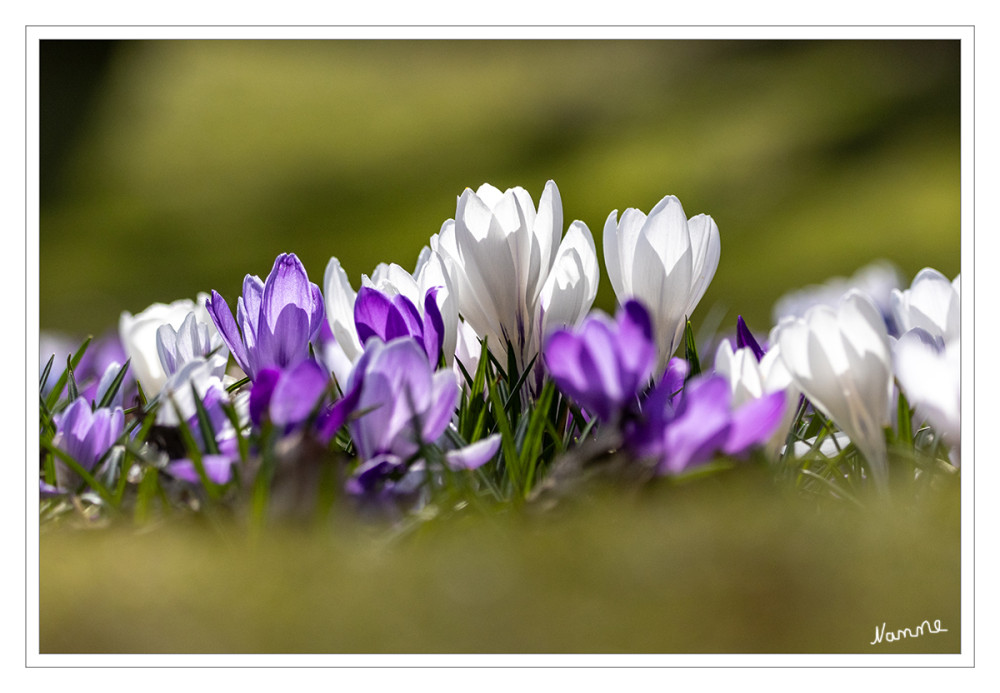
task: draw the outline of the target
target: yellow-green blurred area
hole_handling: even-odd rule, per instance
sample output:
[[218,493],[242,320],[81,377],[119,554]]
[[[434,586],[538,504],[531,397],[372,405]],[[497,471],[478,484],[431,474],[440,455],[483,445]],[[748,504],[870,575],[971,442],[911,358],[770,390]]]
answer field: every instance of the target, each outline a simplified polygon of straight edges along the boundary
[[[317,284],[331,255],[339,257],[355,285],[381,261],[412,269],[420,249],[453,213],[464,187],[522,185],[537,200],[548,178],[559,184],[566,223],[581,219],[592,230],[603,269],[602,228],[611,210],[650,209],[664,194],[678,195],[688,215],[710,213],[721,228],[722,254],[717,274],[692,321],[696,329],[714,305],[728,311],[722,328],[734,329],[737,312],[757,331],[770,327],[772,303],[785,292],[887,258],[909,279],[925,265],[952,277],[959,272],[960,218],[959,44],[951,41],[42,41],[40,327],[94,335],[116,325],[119,314],[216,288],[232,304],[246,273],[266,275],[279,252],[296,252]],[[595,492],[548,514],[517,510],[434,520],[404,535],[339,514],[323,528],[276,525],[253,541],[246,527],[170,521],[141,529],[119,526],[89,531],[43,525],[40,549],[40,648],[42,652],[380,652],[411,653],[958,652],[961,644],[958,482],[925,496],[865,510],[789,495],[755,474],[727,473],[678,486],[665,483],[639,494],[617,489]],[[949,632],[871,646],[875,627],[914,628],[937,618]],[[611,285],[603,276],[597,306],[613,311]]]
[[[958,485],[915,503],[863,510],[787,496],[753,473],[735,475],[632,495],[606,489],[546,513],[463,517],[432,521],[401,537],[341,516],[322,528],[277,527],[254,542],[240,527],[170,526],[146,530],[42,531],[40,649],[44,653],[840,653],[958,653],[961,647]],[[915,631],[927,619],[923,635],[873,644],[876,628]],[[948,632],[928,633],[935,620]]]
[[[42,41],[40,322],[43,329],[96,334],[116,324],[119,313],[216,289],[232,301],[246,273],[266,275],[279,252],[296,252],[319,284],[329,257],[339,256],[354,285],[379,262],[396,262],[411,270],[420,249],[454,212],[456,199],[465,187],[522,185],[537,200],[547,179],[557,181],[567,223],[580,218],[593,232],[600,257],[603,225],[611,210],[649,209],[665,194],[677,194],[689,216],[708,212],[721,227],[722,257],[716,277],[693,320],[696,325],[712,306],[727,309],[727,329],[741,312],[757,331],[769,328],[772,304],[784,291],[852,272],[878,257],[894,261],[908,279],[928,264],[953,277],[959,270],[959,45],[957,41],[547,41]],[[613,311],[611,285],[603,276],[597,306]]]

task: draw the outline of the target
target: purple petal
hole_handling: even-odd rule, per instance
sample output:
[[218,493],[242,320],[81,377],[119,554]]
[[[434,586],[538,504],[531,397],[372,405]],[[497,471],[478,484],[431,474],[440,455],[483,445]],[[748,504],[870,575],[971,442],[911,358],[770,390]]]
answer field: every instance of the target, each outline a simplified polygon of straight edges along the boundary
[[354,307],[355,322],[360,342],[364,344],[373,336],[377,337],[385,343],[396,337],[410,335],[406,321],[396,305],[382,293],[370,287],[362,287],[358,292]]
[[273,391],[270,401],[269,408],[271,419],[275,424],[284,426],[297,424],[307,419],[327,390],[330,383],[330,376],[317,364],[311,360],[305,360],[293,368],[282,373]]
[[580,366],[580,357],[581,343],[573,333],[564,329],[558,329],[549,336],[544,349],[543,356],[546,368],[561,390],[571,397],[575,399],[588,388],[588,376]]
[[265,324],[269,326],[273,334],[279,334],[279,320],[289,306],[294,306],[304,314],[306,341],[311,337],[310,322],[313,316],[313,291],[304,267],[295,254],[281,254],[276,259],[270,274],[265,281],[260,310],[261,319],[258,330]]
[[242,337],[228,305],[219,293],[213,290],[210,297],[206,301],[206,307],[212,320],[237,363],[249,376],[250,373],[247,354]]
[[626,397],[632,394],[623,392],[618,360],[613,337],[602,322],[590,321],[585,325],[581,338],[585,341],[579,357],[581,370],[589,376],[587,389],[580,393],[580,403],[604,422],[608,422],[617,416]]
[[439,360],[445,331],[443,319],[436,298],[438,291],[438,287],[433,287],[426,292],[424,303],[423,335],[425,350],[432,365],[436,366]]
[[472,470],[490,461],[497,453],[501,444],[501,434],[494,434],[458,450],[450,451],[445,454],[445,461],[450,468],[456,470],[463,469]]
[[308,347],[310,339],[308,314],[297,305],[290,304],[285,306],[275,320],[273,332],[268,326],[262,324],[257,351],[258,368],[273,367],[285,368],[295,365],[309,357]]
[[730,393],[728,384],[724,378],[715,376],[691,381],[685,393],[676,416],[666,429],[664,440],[666,456],[657,469],[662,473],[679,473],[694,465],[708,461],[719,451],[728,438],[731,418],[729,407]]
[[314,283],[309,283],[312,302],[309,322],[311,339],[316,338],[319,334],[322,327],[328,324],[325,318],[325,305],[321,290],[318,285]]
[[742,317],[738,315],[737,324],[737,332],[736,336],[737,344],[737,348],[750,348],[754,354],[758,362],[763,358],[765,352],[760,346],[748,328]]
[[320,441],[326,443],[337,433],[350,415],[356,411],[360,396],[362,380],[358,379],[345,395],[330,408],[323,411],[317,421],[317,435]]
[[689,365],[686,360],[679,357],[670,358],[665,372],[661,381],[661,385],[665,387],[670,397],[670,401],[674,402],[678,394],[680,394],[684,386],[684,381],[689,371]]
[[[206,477],[214,483],[219,484],[228,483],[232,477],[232,460],[228,457],[221,455],[202,455],[202,463]],[[194,465],[193,461],[187,458],[182,458],[169,462],[165,470],[179,480],[194,484],[200,484],[201,480]]]
[[244,278],[241,297],[243,302],[242,311],[238,305],[237,316],[237,321],[244,330],[246,335],[248,325],[251,332],[256,336],[260,323],[260,312],[264,288],[264,283],[258,276],[246,274]]
[[786,398],[783,390],[749,401],[731,414],[732,426],[723,450],[726,454],[739,455],[752,446],[766,442],[780,425],[786,404]]
[[636,382],[639,387],[651,376],[657,360],[657,352],[652,330],[652,323],[649,313],[641,303],[635,300],[628,300],[621,308],[617,316],[619,351],[623,368]]
[[249,400],[249,412],[252,423],[259,427],[262,422],[264,413],[268,411],[271,399],[281,374],[280,369],[266,368],[259,372],[252,385]]
[[435,374],[433,378],[430,406],[422,415],[422,441],[428,443],[434,442],[443,434],[454,414],[460,391],[454,372],[447,368]]
[[391,300],[393,305],[405,324],[405,330],[396,334],[387,334],[387,341],[400,336],[407,336],[422,337],[423,331],[423,322],[418,309],[409,298],[402,294],[396,294]]

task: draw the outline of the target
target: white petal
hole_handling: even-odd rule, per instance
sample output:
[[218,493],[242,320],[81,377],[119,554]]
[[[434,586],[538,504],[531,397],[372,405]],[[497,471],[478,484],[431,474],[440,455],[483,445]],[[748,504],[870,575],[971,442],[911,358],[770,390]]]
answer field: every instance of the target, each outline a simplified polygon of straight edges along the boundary
[[354,306],[356,295],[338,258],[332,257],[328,263],[324,276],[324,298],[326,310],[326,317],[333,333],[344,352],[352,362],[359,357],[362,351],[362,346],[358,337],[354,321]]
[[540,341],[555,327],[576,325],[589,311],[595,298],[599,281],[599,270],[593,238],[585,224],[576,220],[570,227],[558,249],[552,270],[542,290],[539,302],[539,313],[534,320],[542,319]]
[[622,214],[617,226],[617,239],[618,255],[621,271],[622,292],[619,296],[619,302],[624,302],[627,298],[636,294],[637,289],[634,285],[634,268],[637,242],[647,219],[646,215],[638,209],[627,208]]
[[[471,323],[478,333],[504,335],[513,343],[518,341],[517,326],[504,323],[517,314],[518,296],[514,285],[516,271],[506,236],[498,221],[479,199],[467,191],[460,200],[454,229],[462,267],[470,289],[470,298],[477,301],[486,319],[486,324]],[[461,293],[463,304],[467,301],[463,286]],[[471,322],[475,319],[474,314],[464,315]]]
[[546,184],[538,204],[537,216],[532,220],[528,222],[533,235],[539,245],[543,272],[547,272],[554,262],[556,250],[559,244],[563,229],[563,218],[561,197],[557,185],[550,179]]
[[613,290],[619,303],[623,303],[627,298],[623,286],[622,273],[623,269],[620,254],[617,215],[617,210],[613,210],[608,216],[604,226],[602,242],[606,270]]
[[688,219],[688,230],[690,235],[692,250],[692,280],[689,301],[687,307],[687,315],[691,315],[704,295],[716,272],[721,254],[721,245],[718,227],[711,217],[702,214]]
[[[667,195],[651,211],[642,228],[642,235],[648,239],[651,246],[660,258],[663,265],[669,272],[683,256],[688,255],[688,276],[690,277],[692,246],[687,220],[680,202],[676,197]],[[637,252],[641,252],[641,246],[637,246]],[[690,285],[690,280],[686,283],[686,290]]]

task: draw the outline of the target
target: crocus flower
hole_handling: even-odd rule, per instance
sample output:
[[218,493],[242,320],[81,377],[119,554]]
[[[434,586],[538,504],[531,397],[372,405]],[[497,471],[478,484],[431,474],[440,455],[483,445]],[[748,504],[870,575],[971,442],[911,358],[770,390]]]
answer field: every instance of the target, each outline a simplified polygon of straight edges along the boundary
[[919,328],[915,328],[904,334],[893,346],[893,360],[895,376],[910,405],[914,407],[916,421],[926,421],[953,450],[953,460],[957,463],[960,454],[961,428],[961,345],[960,339],[951,339],[941,344],[930,335]]
[[265,282],[255,275],[245,275],[242,296],[238,298],[235,321],[228,305],[219,293],[213,290],[206,304],[210,316],[242,370],[253,380],[262,369],[291,367],[310,357],[309,344],[319,330],[324,316],[323,298],[318,286],[310,282],[304,267],[295,254],[281,254],[276,259],[272,269]]
[[734,349],[728,341],[723,340],[716,351],[714,367],[716,373],[724,377],[729,384],[734,405],[738,406],[763,395],[788,389],[791,385],[791,377],[780,358],[780,348],[776,345],[771,347],[759,361],[753,347],[745,347]]
[[942,274],[933,268],[923,268],[915,277],[909,289],[902,291],[897,289],[892,291],[892,310],[899,336],[913,328],[921,328],[933,338],[946,342],[960,337],[961,325],[961,317],[960,274],[951,282]]
[[612,286],[620,303],[634,296],[653,310],[659,356],[659,368],[663,369],[681,341],[686,322],[703,296],[717,269],[721,250],[718,227],[711,217],[703,214],[687,219],[679,200],[673,196],[666,196],[646,215],[638,209],[626,209],[619,220],[615,209],[605,221],[603,242],[605,263]]
[[[53,444],[67,453],[87,471],[91,471],[108,452],[124,430],[124,413],[121,407],[92,409],[90,403],[83,397],[78,397],[64,410],[54,416],[56,431]],[[56,487],[61,490],[69,490],[75,481],[76,475],[71,472],[68,467],[57,459],[56,467],[57,481]]]
[[637,401],[638,394],[649,382],[657,357],[651,321],[648,312],[638,301],[628,300],[619,310],[615,321],[597,310],[588,317],[578,330],[563,329],[553,332],[547,340],[544,352],[545,367],[561,391],[605,423],[617,420],[625,409]]
[[732,399],[732,406],[739,407],[773,393],[784,393],[785,403],[783,417],[766,446],[769,453],[777,453],[794,418],[799,391],[792,385],[791,377],[780,357],[780,348],[774,344],[764,353],[740,317],[738,324],[736,349],[726,340],[720,342],[715,355],[714,372],[725,379],[729,386]]
[[160,364],[168,378],[190,362],[200,359],[208,359],[215,367],[215,374],[220,378],[224,375],[229,352],[222,344],[222,338],[213,325],[198,320],[198,312],[189,312],[178,328],[166,322],[156,330],[156,346]]
[[[423,446],[433,444],[441,438],[451,421],[460,391],[452,370],[433,371],[421,346],[413,338],[403,337],[384,343],[375,340],[367,346],[348,383],[348,392],[358,391],[355,410],[365,413],[350,422],[349,427],[361,464],[350,486],[351,490],[367,492],[386,480],[399,481],[417,462],[414,458]],[[469,469],[482,465],[494,456],[499,446],[499,436],[492,436],[488,443],[478,444],[445,455],[445,462],[454,468]]]
[[390,297],[373,288],[363,286],[357,295],[354,307],[356,329],[360,340],[364,343],[374,337],[384,342],[403,336],[413,337],[423,347],[430,363],[436,366],[440,357],[444,325],[436,300],[437,288],[429,289],[424,300],[423,314],[406,295],[400,294]]
[[[406,316],[411,315],[410,306],[420,315],[406,324],[413,327],[406,332],[423,342],[428,322],[436,334],[446,363],[451,364],[456,350],[458,314],[455,293],[440,256],[426,246],[421,252],[412,275],[396,264],[379,264],[370,276],[362,274],[361,295],[374,291],[389,299],[396,311],[386,308],[382,315],[394,312],[406,322]],[[389,320],[371,322],[373,305],[362,307],[361,316],[368,331],[358,325],[358,293],[354,291],[339,260],[334,257],[328,263],[324,277],[324,294],[329,332],[322,332],[321,358],[343,387],[353,365],[362,356],[364,342],[374,332],[384,341],[393,338],[386,335],[391,331],[397,337],[401,332],[385,329],[392,326]],[[365,338],[359,337],[359,329],[365,330]],[[434,364],[438,360],[435,349]],[[379,335],[379,326],[385,333]]]
[[147,397],[151,399],[162,389],[169,375],[161,364],[157,336],[159,329],[167,324],[175,331],[182,327],[189,314],[194,313],[194,325],[205,325],[207,333],[199,332],[206,340],[198,345],[202,350],[200,357],[212,350],[226,358],[228,353],[223,346],[223,341],[205,307],[208,294],[200,293],[196,301],[181,299],[170,304],[154,303],[135,316],[128,312],[123,312],[119,320],[119,334],[126,353],[131,362],[133,372]]
[[[208,478],[219,484],[227,483],[232,475],[231,467],[239,454],[235,428],[223,408],[230,400],[221,380],[214,372],[214,366],[206,359],[196,359],[186,364],[167,381],[162,394],[165,398],[157,412],[157,423],[161,425],[179,426],[179,416],[183,418],[198,448]],[[193,461],[187,457],[169,460],[166,469],[173,477],[192,483],[200,483]],[[214,437],[214,447],[209,445],[203,435],[194,398],[196,392],[201,401]],[[219,452],[208,452],[212,447]]]
[[[128,358],[118,336],[117,329],[91,341],[73,372],[79,393],[88,400],[100,402],[106,389],[101,384],[113,370],[112,380]],[[39,340],[40,372],[54,355],[52,366],[42,392],[47,397],[66,368],[67,358],[75,354],[83,340],[59,334],[42,332]],[[130,400],[135,390],[135,381],[131,366],[118,390],[122,401],[127,393]]]
[[529,194],[518,186],[503,192],[486,183],[476,191],[467,188],[458,199],[455,219],[446,221],[438,234],[431,238],[431,248],[442,256],[458,296],[459,312],[478,335],[487,339],[491,349],[503,361],[507,343],[512,346],[517,364],[523,368],[537,353],[546,334],[557,327],[576,324],[589,310],[595,297],[599,279],[599,271],[593,239],[587,226],[579,221],[572,222],[564,238],[561,199],[554,181],[548,181],[536,208]]
[[813,405],[840,427],[856,445],[866,459],[875,484],[884,490],[887,482],[887,452],[882,428],[888,423],[888,403],[891,381],[889,341],[884,320],[872,300],[858,290],[850,290],[835,309],[825,305],[813,306],[803,318],[785,317],[774,330],[781,357],[796,387],[803,392]]
[[742,456],[751,448],[762,444],[770,438],[780,423],[785,406],[784,394],[779,392],[767,395],[733,408],[728,382],[722,377],[703,374],[691,379],[678,395],[675,377],[664,378],[649,394],[643,404],[641,417],[628,423],[625,430],[626,445],[636,457],[653,460],[657,473],[663,475],[678,474],[721,455]]
[[843,296],[853,289],[857,289],[871,298],[891,331],[893,322],[892,313],[892,293],[900,287],[901,277],[898,267],[885,260],[878,260],[860,268],[851,277],[832,277],[822,284],[812,285],[789,292],[780,297],[773,307],[773,320],[775,324],[785,317],[803,317],[808,310],[815,305],[826,305],[835,308]]
[[358,410],[372,410],[350,423],[351,434],[360,457],[369,460],[380,454],[391,454],[404,459],[416,453],[421,445],[434,442],[441,436],[451,420],[460,393],[452,371],[434,372],[420,346],[411,338],[400,338],[384,344],[373,342],[355,371],[348,389],[361,379],[361,389]]
[[287,432],[295,429],[315,415],[314,432],[319,441],[327,442],[333,437],[357,406],[359,389],[358,384],[331,405],[330,397],[332,391],[330,374],[314,361],[304,361],[287,370],[267,369],[261,371],[251,390],[249,404],[250,419],[258,427],[266,418]]

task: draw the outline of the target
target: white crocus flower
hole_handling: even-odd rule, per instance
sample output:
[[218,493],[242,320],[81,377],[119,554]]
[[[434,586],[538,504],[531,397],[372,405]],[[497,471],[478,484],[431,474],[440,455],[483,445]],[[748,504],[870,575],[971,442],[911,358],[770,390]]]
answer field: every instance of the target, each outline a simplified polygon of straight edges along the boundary
[[960,337],[961,321],[960,274],[952,282],[938,271],[931,268],[923,268],[915,277],[910,288],[904,291],[896,290],[892,291],[892,312],[899,335],[917,327],[924,330],[932,337],[947,342]]
[[869,296],[883,315],[889,315],[891,311],[891,297],[893,292],[899,288],[901,282],[900,273],[895,265],[885,260],[878,260],[858,269],[851,277],[833,277],[821,284],[809,286],[791,291],[785,294],[775,302],[772,316],[775,323],[788,316],[803,317],[808,309],[815,305],[824,304],[835,308],[840,300],[850,289],[858,289]]
[[131,359],[131,369],[147,397],[151,399],[160,392],[167,380],[168,374],[160,360],[157,333],[161,326],[168,325],[176,332],[183,325],[189,314],[193,312],[198,330],[203,323],[207,328],[207,335],[212,351],[228,359],[228,351],[205,306],[208,295],[200,292],[196,301],[181,299],[168,304],[154,303],[135,316],[126,311],[121,314],[119,322],[119,335],[127,356]]
[[953,451],[952,460],[957,463],[960,455],[961,427],[961,339],[949,339],[942,347],[932,338],[918,328],[907,332],[893,344],[893,361],[896,378],[909,403],[914,409],[915,423],[926,422],[938,433]]
[[157,424],[165,426],[178,426],[181,418],[188,422],[197,415],[197,407],[192,389],[198,394],[199,399],[204,401],[211,390],[216,390],[219,396],[225,399],[226,395],[222,380],[218,373],[216,357],[208,359],[201,358],[190,361],[182,366],[167,379],[160,393],[161,405],[157,410]]
[[750,346],[734,349],[729,340],[723,340],[717,348],[714,365],[715,373],[725,377],[729,384],[732,397],[731,406],[735,409],[751,401],[772,393],[781,391],[785,391],[785,407],[781,422],[766,447],[770,454],[776,454],[787,437],[788,430],[796,414],[797,402],[800,392],[792,383],[791,376],[780,357],[780,349],[776,344],[772,345],[759,362]]
[[[370,275],[362,274],[361,285],[372,288],[389,297],[401,294],[411,301],[423,317],[426,293],[433,288],[437,289],[435,298],[444,326],[441,348],[447,363],[452,364],[456,348],[458,313],[456,293],[441,256],[424,246],[419,256],[412,275],[397,264],[380,263]],[[324,277],[324,296],[327,319],[335,341],[323,345],[322,359],[329,366],[340,383],[346,383],[353,367],[364,351],[357,332],[354,314],[354,307],[357,296],[339,260],[334,256],[328,263]]]
[[550,180],[546,184],[536,209],[530,195],[518,186],[503,192],[486,183],[477,190],[466,189],[458,200],[455,219],[446,221],[438,234],[431,238],[431,246],[444,260],[459,298],[459,312],[476,333],[488,339],[491,350],[503,361],[507,342],[513,347],[518,366],[523,368],[538,352],[547,331],[560,326],[575,325],[589,310],[596,295],[599,271],[592,234],[584,223],[574,220],[564,238],[561,199],[556,184]]
[[646,215],[638,209],[627,208],[618,220],[616,209],[608,216],[604,227],[603,250],[609,279],[620,304],[633,297],[639,299],[652,312],[659,357],[659,370],[663,369],[681,341],[686,322],[703,296],[717,269],[721,251],[719,231],[713,219],[703,213],[688,220],[678,198],[667,195]]
[[785,317],[774,330],[781,357],[794,383],[817,408],[845,432],[866,459],[875,484],[881,489],[886,489],[888,473],[887,452],[883,431],[887,418],[891,376],[889,339],[883,318],[870,298],[854,289],[842,298],[836,309],[821,304],[808,310],[804,318]]
[[220,378],[224,377],[229,352],[222,343],[221,335],[208,324],[198,321],[198,314],[193,311],[187,314],[180,327],[175,328],[169,323],[160,326],[156,333],[156,344],[161,366],[168,377],[173,375],[184,366],[192,361],[200,359],[208,359],[214,370],[215,375]]

